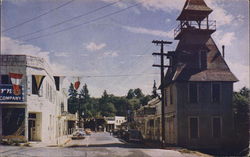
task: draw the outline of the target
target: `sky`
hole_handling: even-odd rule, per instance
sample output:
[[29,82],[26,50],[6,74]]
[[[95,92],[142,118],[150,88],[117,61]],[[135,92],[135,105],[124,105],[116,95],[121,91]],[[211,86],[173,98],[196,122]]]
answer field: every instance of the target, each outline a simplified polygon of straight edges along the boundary
[[[174,43],[165,47],[165,51],[174,51],[179,40],[174,40],[174,30],[178,25],[177,18],[186,0],[73,0],[2,0],[1,17],[1,54],[24,54],[43,57],[50,64],[56,75],[68,76],[63,85],[67,88],[72,81],[73,83],[77,76],[80,76],[81,85],[87,83],[91,96],[100,97],[105,89],[108,93],[124,97],[129,89],[140,88],[146,94],[150,94],[152,90],[154,79],[159,86],[160,82],[160,69],[152,67],[152,64],[159,64],[159,58],[152,57],[152,52],[159,52],[160,48],[152,43],[152,40],[164,40],[171,41]],[[234,84],[234,90],[238,90],[244,86],[249,87],[249,0],[204,0],[213,11],[210,15],[210,19],[216,20],[216,32],[211,35],[220,50],[223,44],[225,47],[225,59],[231,70],[237,77],[240,81]]]

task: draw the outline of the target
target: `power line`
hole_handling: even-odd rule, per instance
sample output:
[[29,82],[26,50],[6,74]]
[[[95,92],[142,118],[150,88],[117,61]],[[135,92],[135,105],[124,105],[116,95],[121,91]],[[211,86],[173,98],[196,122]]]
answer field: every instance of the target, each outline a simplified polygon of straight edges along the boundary
[[45,28],[43,28],[39,30],[29,33],[24,34],[16,37],[14,37],[14,39],[18,39],[21,38],[34,34],[47,30],[51,28],[53,28],[63,24],[74,20],[80,18],[91,14],[103,9],[113,5],[123,0],[119,0],[117,1],[104,6],[98,8],[86,13],[82,14],[79,15],[72,18],[70,18],[59,23],[49,26]]
[[75,0],[71,0],[67,2],[62,4],[55,8],[51,9],[44,13],[32,18],[25,21],[14,26],[8,28],[2,31],[2,32],[6,32],[13,29],[23,25],[30,22],[35,20],[50,13],[63,7],[73,2]]
[[43,35],[36,37],[25,40],[26,41],[28,41],[38,39],[44,37],[49,36],[60,33],[66,31],[73,29],[80,26],[95,22],[96,21],[100,20],[107,17],[117,14],[131,8],[136,6],[140,4],[141,3],[137,3],[133,5],[125,8],[118,11],[112,12],[114,13],[107,14],[103,16],[99,17],[89,21],[75,25],[61,30]]
[[144,74],[146,73],[142,73],[140,74],[130,74],[116,75],[88,75],[74,76],[71,77],[81,77],[90,78],[97,77],[95,78],[102,77],[122,77],[137,76],[148,76],[155,75],[159,75],[159,73],[152,73]]

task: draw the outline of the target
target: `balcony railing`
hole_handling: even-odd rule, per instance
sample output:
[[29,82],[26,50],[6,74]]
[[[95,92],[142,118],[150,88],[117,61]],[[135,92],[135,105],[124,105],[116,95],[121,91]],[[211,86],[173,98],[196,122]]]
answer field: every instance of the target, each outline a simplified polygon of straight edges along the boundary
[[179,25],[178,26],[174,31],[174,37],[176,38],[182,30],[208,30],[215,31],[216,29],[216,21],[214,20],[208,20],[210,21],[203,20],[205,21],[201,21],[200,26],[196,21],[192,21],[184,22]]

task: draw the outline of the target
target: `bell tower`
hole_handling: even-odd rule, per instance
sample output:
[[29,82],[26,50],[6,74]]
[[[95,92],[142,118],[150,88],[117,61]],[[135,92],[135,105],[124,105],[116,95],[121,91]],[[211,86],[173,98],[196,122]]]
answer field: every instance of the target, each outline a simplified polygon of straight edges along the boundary
[[198,33],[199,34],[207,35],[211,35],[216,29],[216,21],[210,20],[209,19],[209,15],[212,11],[213,10],[209,8],[204,1],[205,0],[187,0],[183,8],[181,13],[177,19],[180,23],[176,29],[174,31],[174,35],[176,40],[181,40],[186,34],[190,34],[194,35]]
[[212,9],[207,6],[204,0],[186,0],[183,8],[177,19],[179,23],[174,32],[175,40],[179,40],[178,44],[175,51],[168,52],[167,56],[170,60],[170,65],[165,76],[164,89],[165,95],[166,117],[166,143],[173,144],[185,147],[199,149],[220,149],[224,147],[226,148],[227,140],[231,138],[233,133],[232,101],[233,83],[239,81],[230,70],[223,56],[211,36],[216,30],[216,21],[209,20],[209,16],[212,11]]

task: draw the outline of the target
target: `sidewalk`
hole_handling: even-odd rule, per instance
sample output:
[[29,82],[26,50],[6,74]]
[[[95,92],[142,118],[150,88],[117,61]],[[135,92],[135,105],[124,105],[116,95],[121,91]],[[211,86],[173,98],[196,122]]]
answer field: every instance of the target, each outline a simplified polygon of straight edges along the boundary
[[[189,157],[190,155],[190,157],[194,155],[198,156],[207,157],[212,157],[211,155],[205,154],[198,151],[193,151],[185,148],[172,146],[168,145],[167,145],[163,148],[166,150],[170,150],[177,151],[184,155]],[[145,141],[145,143],[144,143],[147,147],[152,148],[156,148],[160,149],[161,147],[161,143],[159,142],[149,141]]]
[[60,137],[53,141],[47,142],[41,142],[31,141],[29,142],[29,146],[34,147],[56,147],[63,146],[69,142],[70,140],[71,142],[71,137],[69,135],[65,135],[65,136]]

